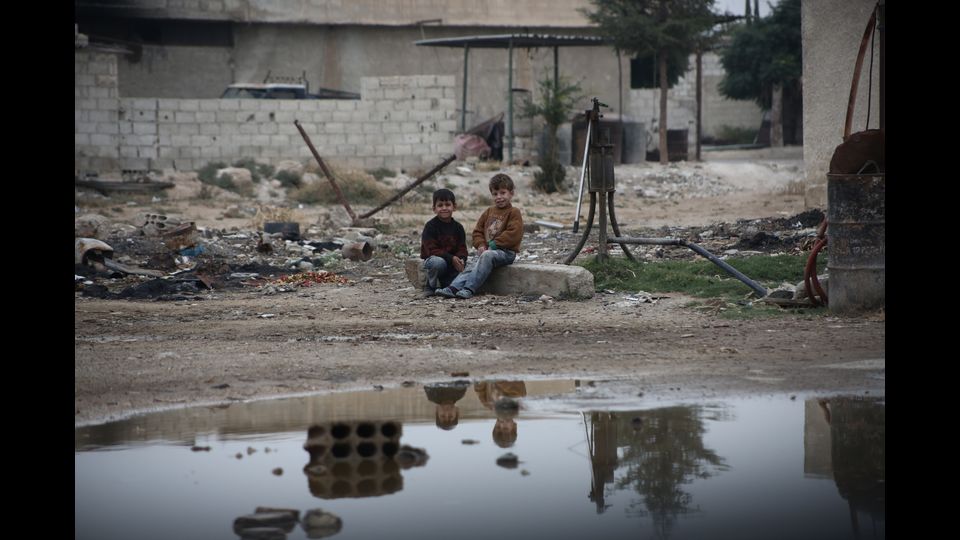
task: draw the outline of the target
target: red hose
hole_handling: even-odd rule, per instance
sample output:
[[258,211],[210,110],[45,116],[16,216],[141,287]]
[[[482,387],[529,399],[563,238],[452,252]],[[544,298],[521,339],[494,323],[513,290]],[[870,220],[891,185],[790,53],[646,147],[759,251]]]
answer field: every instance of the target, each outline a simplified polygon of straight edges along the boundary
[[[818,228],[816,241],[804,269],[804,283],[806,290],[813,306],[828,305],[828,299],[827,295],[820,284],[818,279],[816,266],[818,253],[827,243],[827,238],[825,234],[827,226],[827,221],[825,217]],[[817,299],[816,295],[820,295],[820,300]]]

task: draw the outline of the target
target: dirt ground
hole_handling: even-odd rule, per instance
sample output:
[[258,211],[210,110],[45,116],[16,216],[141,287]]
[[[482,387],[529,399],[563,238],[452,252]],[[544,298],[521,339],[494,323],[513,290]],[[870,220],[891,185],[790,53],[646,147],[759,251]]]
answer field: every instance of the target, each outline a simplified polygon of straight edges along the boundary
[[[174,301],[104,299],[75,295],[75,424],[102,422],[149,410],[328,391],[398,386],[405,381],[423,383],[455,378],[614,378],[653,397],[690,398],[736,394],[852,392],[882,394],[885,386],[885,323],[882,311],[849,318],[815,314],[745,320],[724,319],[718,311],[690,308],[691,297],[669,293],[651,303],[623,301],[622,295],[602,293],[581,301],[481,295],[469,300],[419,299],[403,272],[402,258],[378,256],[368,262],[344,264],[342,273],[350,282],[281,290],[259,287],[214,290]],[[792,216],[804,211],[802,192],[797,189],[803,170],[799,149],[706,153],[704,162],[662,166],[652,164],[618,167],[617,216],[627,233],[640,227],[701,226],[740,219]],[[566,224],[567,233],[557,249],[540,251],[539,262],[557,262],[576,242],[569,230],[576,198],[569,193],[537,196],[528,189],[534,169],[514,167],[506,170],[518,183],[516,203],[528,216]],[[251,230],[250,219],[224,217],[225,202],[166,199],[155,205],[209,228]],[[469,225],[483,209],[483,191],[491,170],[446,173],[443,181],[463,200],[457,219]],[[394,241],[416,246],[421,224],[431,216],[428,203],[387,209],[379,221],[392,227]],[[78,201],[77,212],[101,212],[117,223],[134,223],[138,213],[157,211],[151,204],[85,205]],[[342,208],[299,208],[308,223]],[[695,182],[672,188],[665,173],[693,175]],[[523,242],[535,245],[545,234],[528,233]]]

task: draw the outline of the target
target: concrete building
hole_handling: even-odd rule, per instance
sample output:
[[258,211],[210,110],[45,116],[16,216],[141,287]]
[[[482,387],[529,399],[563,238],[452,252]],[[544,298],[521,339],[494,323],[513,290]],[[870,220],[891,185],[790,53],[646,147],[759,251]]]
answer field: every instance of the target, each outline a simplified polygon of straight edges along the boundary
[[[803,103],[805,194],[806,207],[827,207],[827,176],[830,160],[837,145],[841,143],[854,68],[861,40],[871,13],[876,5],[876,0],[853,0],[842,2],[826,0],[804,0],[801,5],[803,52]],[[865,57],[857,93],[852,132],[866,129],[870,67],[870,50]],[[869,100],[870,128],[879,128],[879,52],[880,42],[879,34],[874,42],[872,84]]]
[[[431,105],[438,113],[432,120],[460,119],[464,54],[462,48],[416,47],[417,40],[476,35],[522,33],[577,35],[598,34],[580,10],[590,8],[590,0],[491,0],[481,3],[444,0],[389,2],[370,0],[126,0],[109,4],[83,0],[76,3],[75,15],[79,30],[95,43],[113,43],[127,50],[115,57],[117,99],[216,100],[231,82],[262,82],[266,76],[305,77],[312,89],[321,87],[363,93],[365,78],[432,76],[451,84],[430,93],[442,102]],[[630,89],[630,58],[618,58],[611,47],[564,47],[559,50],[560,74],[580,82],[585,94],[612,105],[610,111],[651,127],[650,119],[658,117],[658,90]],[[508,52],[501,49],[471,49],[468,70],[466,125],[472,126],[507,110]],[[753,102],[725,100],[715,88],[722,74],[715,54],[705,56],[703,133],[711,137],[722,127],[759,127],[761,113]],[[513,50],[513,94],[518,101],[537,92],[537,81],[554,73],[552,48]],[[695,115],[694,74],[690,71],[669,94],[669,129],[689,129],[692,142]],[[534,155],[538,126],[531,120],[514,116],[514,159]],[[209,156],[184,157],[175,165],[156,154],[161,166],[189,166],[218,152],[209,151]],[[113,133],[78,132],[78,138],[91,145],[82,135],[109,135]],[[446,133],[450,148],[459,123]],[[297,156],[274,156],[272,151],[258,156],[269,159]],[[400,159],[390,158],[387,166],[396,166]],[[434,157],[422,157],[417,163],[434,161]],[[107,158],[105,149],[93,153]],[[102,107],[93,116],[104,117]],[[97,142],[114,145],[99,136]]]

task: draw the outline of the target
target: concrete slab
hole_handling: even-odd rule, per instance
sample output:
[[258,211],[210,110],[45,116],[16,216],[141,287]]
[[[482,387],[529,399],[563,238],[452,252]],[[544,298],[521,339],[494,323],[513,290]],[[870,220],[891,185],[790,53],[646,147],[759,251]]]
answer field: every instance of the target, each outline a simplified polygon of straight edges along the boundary
[[[581,267],[555,264],[513,263],[514,264],[494,269],[487,281],[478,293],[499,295],[544,294],[554,297],[571,296],[586,298],[592,297],[595,291],[593,274]],[[426,280],[426,275],[422,268],[422,260],[418,258],[410,258],[405,261],[405,272],[407,277],[417,290],[422,290]]]

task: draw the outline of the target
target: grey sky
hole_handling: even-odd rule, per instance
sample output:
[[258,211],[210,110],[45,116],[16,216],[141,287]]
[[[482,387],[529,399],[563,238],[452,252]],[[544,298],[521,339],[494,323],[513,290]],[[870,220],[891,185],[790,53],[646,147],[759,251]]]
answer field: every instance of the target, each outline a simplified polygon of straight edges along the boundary
[[[745,0],[715,0],[715,6],[714,10],[721,13],[727,11],[737,15],[742,15],[744,12]],[[768,1],[773,4],[777,4],[780,0],[759,0],[759,9],[761,17],[767,16],[770,12],[770,8],[768,5]],[[753,4],[754,0],[751,0],[751,7]]]

